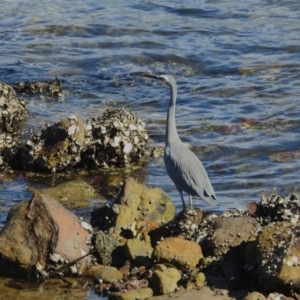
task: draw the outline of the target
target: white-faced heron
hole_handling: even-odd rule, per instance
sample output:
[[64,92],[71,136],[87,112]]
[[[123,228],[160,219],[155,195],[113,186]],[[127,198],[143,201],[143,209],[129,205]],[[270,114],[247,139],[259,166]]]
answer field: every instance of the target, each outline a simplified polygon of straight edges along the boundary
[[167,172],[169,176],[173,181],[181,197],[183,209],[186,209],[186,205],[182,193],[183,191],[189,194],[190,209],[192,209],[192,196],[198,196],[208,204],[212,206],[217,206],[218,204],[214,191],[209,179],[206,171],[201,162],[193,152],[185,146],[178,136],[175,119],[175,109],[177,94],[177,87],[175,79],[170,75],[159,75],[157,76],[145,74],[140,74],[140,76],[147,77],[160,80],[166,83],[170,88],[171,96],[167,114],[166,135],[166,142],[164,154],[164,161]]

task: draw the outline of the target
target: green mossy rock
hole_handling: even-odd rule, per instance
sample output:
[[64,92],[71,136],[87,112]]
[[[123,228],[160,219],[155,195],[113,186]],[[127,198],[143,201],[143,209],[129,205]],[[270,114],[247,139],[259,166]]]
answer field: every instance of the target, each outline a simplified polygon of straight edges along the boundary
[[150,288],[143,288],[139,289],[135,289],[125,292],[124,293],[120,292],[111,293],[108,298],[110,300],[127,300],[146,299],[151,298],[153,295],[153,290]]
[[101,197],[96,191],[93,187],[84,181],[76,180],[72,181],[66,182],[57,186],[44,189],[40,190],[40,193],[49,195],[52,198],[56,200],[66,207],[69,208],[74,209],[82,207],[88,207],[90,199],[101,199]]
[[181,275],[177,269],[173,268],[169,268],[164,265],[159,265],[158,269],[154,271],[151,280],[151,287],[153,288],[154,294],[155,295],[163,295],[171,293],[175,291],[175,290],[178,286],[178,282],[181,278]]
[[168,195],[164,191],[159,188],[150,188],[143,184],[138,183],[132,178],[128,178],[123,187],[120,195],[115,202],[118,208],[118,214],[115,223],[116,230],[119,231],[124,227],[128,227],[138,220],[151,220],[164,223],[168,222],[174,218],[176,213],[176,209],[175,206]]

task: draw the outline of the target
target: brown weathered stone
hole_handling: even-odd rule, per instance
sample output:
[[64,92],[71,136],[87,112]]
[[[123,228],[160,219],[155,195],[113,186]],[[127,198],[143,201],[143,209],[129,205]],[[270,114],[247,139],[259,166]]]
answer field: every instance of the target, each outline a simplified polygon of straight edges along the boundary
[[[82,227],[80,219],[71,212],[67,210],[60,204],[49,196],[36,193],[30,201],[23,201],[14,206],[9,213],[5,226],[0,233],[0,253],[1,257],[0,264],[0,270],[4,273],[9,273],[23,276],[34,267],[44,275],[47,268],[48,256],[52,255],[51,263],[55,262],[56,259],[63,263],[67,261],[70,262],[81,257],[89,252],[89,248],[86,243],[90,240],[90,233]],[[86,265],[86,259],[78,260],[76,269],[78,273],[82,272]]]
[[238,245],[245,241],[248,241],[255,238],[256,232],[259,227],[257,220],[255,218],[244,216],[239,217],[218,217],[214,219],[213,233],[210,242],[210,246],[213,255],[221,255],[226,253],[230,248]]

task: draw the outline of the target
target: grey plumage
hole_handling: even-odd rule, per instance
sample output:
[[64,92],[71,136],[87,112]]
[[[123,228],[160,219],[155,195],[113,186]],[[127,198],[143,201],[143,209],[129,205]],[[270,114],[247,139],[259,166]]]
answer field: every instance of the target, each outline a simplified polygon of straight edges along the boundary
[[185,146],[178,136],[175,119],[175,109],[177,94],[177,87],[175,79],[170,75],[163,75],[153,76],[155,75],[142,74],[141,76],[147,77],[160,80],[164,82],[170,87],[171,95],[167,116],[166,133],[166,142],[164,155],[164,159],[166,170],[170,178],[171,178],[180,194],[184,210],[186,207],[182,192],[189,194],[190,205],[190,209],[192,209],[192,196],[198,196],[208,204],[212,206],[217,206],[218,204],[214,191],[207,174],[206,171],[201,162],[193,152]]

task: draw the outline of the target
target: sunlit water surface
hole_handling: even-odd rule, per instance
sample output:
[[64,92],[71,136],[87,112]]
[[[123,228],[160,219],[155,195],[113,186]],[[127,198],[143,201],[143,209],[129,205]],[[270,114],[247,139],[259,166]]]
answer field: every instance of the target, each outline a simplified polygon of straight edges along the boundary
[[[160,83],[131,76],[136,72],[169,73],[176,78],[178,85],[177,117],[178,132],[183,141],[191,145],[193,150],[204,163],[220,203],[220,211],[233,207],[245,208],[246,203],[259,200],[262,193],[268,191],[277,191],[285,195],[299,190],[299,143],[300,47],[300,8],[298,0],[282,1],[238,1],[234,0],[214,1],[56,1],[5,1],[1,4],[0,27],[0,80],[12,84],[29,80],[48,80],[57,77],[62,81],[64,98],[54,101],[38,96],[26,97],[27,107],[30,113],[23,130],[24,138],[31,127],[38,132],[44,123],[52,123],[74,114],[84,120],[89,116],[100,116],[107,107],[124,107],[140,115],[147,125],[152,145],[163,145],[164,139],[166,114],[169,97],[169,89]],[[30,183],[21,174],[0,182],[0,220],[2,227],[9,209],[14,203],[31,196],[26,189]],[[179,210],[181,203],[179,195],[164,169],[163,158],[150,160],[144,171],[144,183],[161,188],[171,195]],[[209,209],[202,201],[196,201],[196,205]]]

